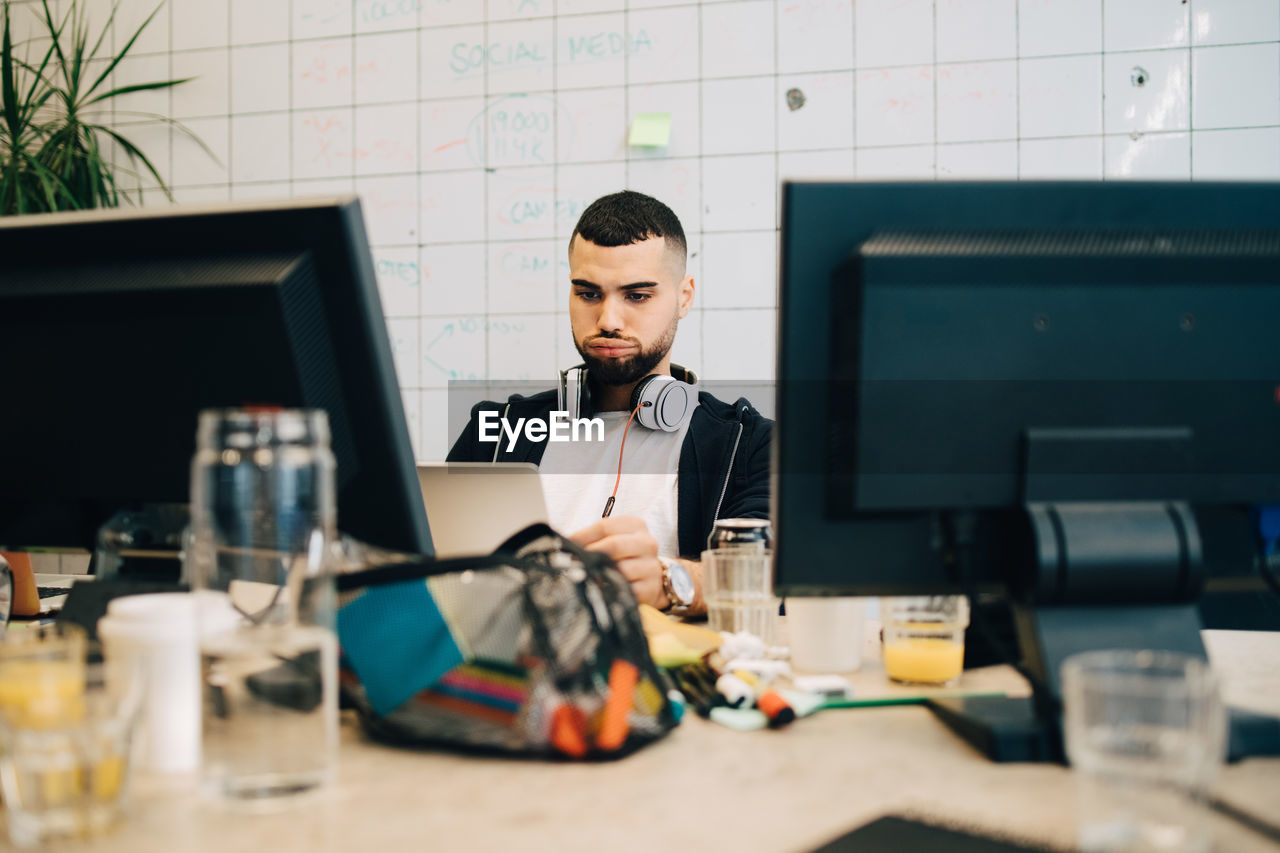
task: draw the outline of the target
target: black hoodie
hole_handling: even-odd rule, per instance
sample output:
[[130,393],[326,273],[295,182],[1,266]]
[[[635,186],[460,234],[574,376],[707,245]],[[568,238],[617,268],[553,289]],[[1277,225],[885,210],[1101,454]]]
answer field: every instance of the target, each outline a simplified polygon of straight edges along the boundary
[[[681,558],[698,559],[706,546],[715,521],[720,518],[768,518],[770,495],[770,444],[772,421],[763,417],[742,397],[730,406],[706,392],[699,392],[699,403],[694,412],[681,451],[678,469],[677,535]],[[557,402],[557,392],[551,390],[530,396],[514,395],[504,404],[487,400],[472,407],[469,423],[448,454],[448,462],[528,462],[539,465],[547,442],[529,440],[522,430],[509,452],[506,438],[497,443],[479,441],[479,420],[481,412],[490,411],[512,423],[521,418],[547,421]]]

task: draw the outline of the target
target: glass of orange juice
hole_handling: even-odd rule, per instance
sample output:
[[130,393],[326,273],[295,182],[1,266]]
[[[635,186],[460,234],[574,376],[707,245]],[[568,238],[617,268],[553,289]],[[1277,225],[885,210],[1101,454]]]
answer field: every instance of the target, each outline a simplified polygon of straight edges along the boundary
[[0,786],[3,790],[10,841],[19,846],[39,846],[56,839],[90,836],[116,823],[128,786],[132,737],[142,693],[141,672],[133,665],[85,664],[85,633],[75,626],[54,625],[13,632],[0,644]]
[[963,596],[915,596],[882,599],[881,605],[884,664],[886,673],[891,680],[904,683],[938,685],[950,684],[958,680],[963,669],[964,633],[969,621],[968,599]]

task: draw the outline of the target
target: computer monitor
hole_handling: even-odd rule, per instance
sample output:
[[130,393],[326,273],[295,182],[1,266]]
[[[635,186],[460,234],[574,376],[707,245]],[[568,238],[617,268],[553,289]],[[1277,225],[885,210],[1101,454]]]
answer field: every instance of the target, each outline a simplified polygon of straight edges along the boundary
[[187,502],[198,412],[206,408],[264,406],[321,408],[328,412],[336,468],[338,525],[343,532],[379,546],[429,554],[431,542],[359,202],[348,197],[215,206],[69,213],[0,219],[0,381],[4,394],[0,424],[0,548],[93,547],[98,527],[122,509]]
[[1036,719],[1053,717],[1059,662],[1073,652],[1100,646],[1173,648],[1203,655],[1194,605],[1209,574],[1256,575],[1262,561],[1252,507],[1280,500],[1280,184],[978,183],[786,183],[783,189],[775,482],[776,588],[783,595],[903,595],[1004,590],[1013,598],[1024,664],[1038,689]]

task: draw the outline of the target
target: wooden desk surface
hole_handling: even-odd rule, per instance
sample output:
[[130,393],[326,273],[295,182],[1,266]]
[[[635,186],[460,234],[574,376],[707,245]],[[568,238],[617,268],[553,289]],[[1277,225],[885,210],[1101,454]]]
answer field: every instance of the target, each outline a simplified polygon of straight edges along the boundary
[[[590,765],[468,757],[438,752],[410,752],[366,743],[352,721],[344,721],[340,785],[276,815],[238,815],[155,778],[139,780],[128,820],[110,836],[73,849],[138,853],[259,850],[274,853],[373,850],[579,850],[646,851],[679,847],[738,853],[806,850],[887,812],[914,813],[959,826],[1069,847],[1074,837],[1073,786],[1069,769],[1050,765],[995,765],[980,757],[919,706],[826,711],[779,731],[738,733],[691,716],[664,740],[618,762]],[[1230,701],[1280,713],[1280,634],[1206,632],[1211,655],[1226,679]],[[1280,813],[1280,759],[1255,759],[1225,768],[1218,788],[1224,799],[1274,821]],[[1273,851],[1278,848],[1231,821],[1216,817],[1218,851]]]

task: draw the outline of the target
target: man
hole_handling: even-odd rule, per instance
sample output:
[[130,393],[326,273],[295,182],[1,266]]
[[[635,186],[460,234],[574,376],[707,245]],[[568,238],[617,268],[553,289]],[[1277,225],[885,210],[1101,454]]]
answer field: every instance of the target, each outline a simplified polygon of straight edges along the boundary
[[671,431],[639,427],[632,395],[643,379],[655,375],[693,383],[692,373],[671,363],[670,352],[680,321],[691,309],[695,283],[686,271],[687,241],[677,216],[660,201],[630,190],[599,198],[584,211],[569,242],[571,324],[574,343],[585,364],[586,401],[583,414],[603,420],[603,440],[563,442],[533,441],[526,432],[513,441],[492,442],[492,432],[482,435],[482,426],[498,417],[514,424],[519,418],[547,420],[564,397],[569,380],[562,378],[562,388],[527,397],[513,395],[505,405],[486,401],[473,408],[470,422],[449,453],[448,461],[530,461],[540,466],[552,525],[588,549],[609,554],[629,581],[638,601],[688,616],[705,612],[699,558],[717,518],[767,517],[769,508],[770,437],[772,424],[741,398],[730,406],[703,390],[690,399],[683,418]]

